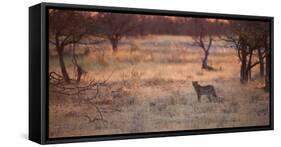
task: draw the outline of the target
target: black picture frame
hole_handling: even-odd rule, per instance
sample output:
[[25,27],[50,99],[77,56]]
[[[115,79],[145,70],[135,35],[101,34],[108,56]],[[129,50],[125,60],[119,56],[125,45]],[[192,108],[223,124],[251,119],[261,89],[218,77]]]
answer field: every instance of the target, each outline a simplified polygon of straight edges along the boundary
[[[273,79],[274,75],[273,68],[274,68],[273,61],[273,53],[274,47],[273,43],[274,39],[274,18],[272,17],[259,16],[237,15],[228,14],[206,13],[163,10],[141,9],[129,8],[96,6],[68,4],[48,3],[40,3],[29,8],[29,139],[40,144],[68,143],[73,142],[98,141],[107,140],[125,139],[144,138],[159,137],[178,136],[187,135],[210,134],[220,133],[241,132],[250,131],[273,130],[274,126],[274,121],[273,86]],[[228,19],[251,20],[266,21],[270,22],[270,63],[271,67],[270,72],[270,115],[270,124],[267,126],[243,127],[232,128],[210,129],[190,130],[162,132],[141,133],[131,134],[118,134],[94,136],[69,137],[52,139],[48,138],[48,75],[48,43],[46,43],[48,38],[48,16],[47,10],[51,8],[65,9],[72,10],[90,10],[106,12],[116,12],[138,14],[149,14],[173,16],[207,17]]]

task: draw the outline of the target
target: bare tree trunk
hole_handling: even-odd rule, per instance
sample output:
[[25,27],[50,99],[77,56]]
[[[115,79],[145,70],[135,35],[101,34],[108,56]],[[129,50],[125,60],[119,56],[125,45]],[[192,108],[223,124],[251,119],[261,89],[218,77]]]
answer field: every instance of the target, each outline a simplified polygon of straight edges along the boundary
[[207,50],[208,51],[204,51],[204,57],[202,61],[202,69],[208,69],[209,65],[208,67],[208,59],[209,51]]
[[242,54],[241,62],[240,71],[240,82],[243,84],[248,82],[248,78],[247,67],[247,59],[246,52],[242,50],[241,52]]
[[264,64],[263,53],[262,55],[261,49],[258,49],[258,53],[260,65],[260,77],[264,77],[264,73],[265,69]]
[[270,91],[270,78],[271,74],[270,67],[271,69],[270,65],[271,67],[270,54],[269,44],[267,42],[267,37],[263,37],[266,38],[264,42],[265,50],[266,59],[265,60],[266,64],[265,62],[266,66],[265,85],[265,91],[268,92]]
[[63,57],[63,50],[62,49],[58,49],[59,62],[60,64],[62,74],[64,78],[65,82],[69,83],[70,81],[70,79],[67,71],[65,65]]
[[83,68],[79,65],[77,61],[76,50],[76,43],[74,42],[75,38],[74,34],[73,36],[72,49],[72,57],[73,55],[72,60],[73,65],[74,63],[75,68],[74,68],[76,71],[75,70],[76,74],[76,82],[79,83],[81,79],[82,75],[86,73]]
[[250,57],[247,67],[248,65],[247,72],[248,76],[248,80],[252,80],[252,68],[250,67],[252,63],[251,60],[251,59]]
[[269,53],[267,53],[266,58],[266,68],[265,83],[265,91],[269,92],[270,88],[270,58]]
[[110,39],[110,42],[112,46],[113,53],[119,52],[118,51],[118,44],[119,40],[117,39]]
[[203,42],[202,37],[200,39],[200,45],[204,52],[204,57],[202,61],[202,69],[208,69],[206,70],[214,69],[208,65],[208,58],[210,49],[212,45],[212,42],[213,40],[211,36],[209,36],[209,40],[207,48],[205,48],[205,46]]
[[61,68],[61,72],[63,76],[65,82],[69,83],[70,81],[70,79],[67,71],[65,65],[63,57],[64,49],[65,46],[61,44],[60,43],[59,38],[60,34],[58,33],[56,33],[55,36],[55,44],[59,59],[59,63]]
[[253,49],[250,49],[249,57],[247,67],[247,73],[248,79],[246,80],[251,80],[252,74],[251,76],[252,71],[251,73],[252,69],[251,71],[252,67],[252,63]]

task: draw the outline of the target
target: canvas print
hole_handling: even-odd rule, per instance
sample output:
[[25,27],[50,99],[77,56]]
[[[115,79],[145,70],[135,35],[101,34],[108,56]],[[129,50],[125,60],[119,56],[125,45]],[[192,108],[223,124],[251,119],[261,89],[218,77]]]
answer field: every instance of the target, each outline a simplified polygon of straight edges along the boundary
[[270,21],[247,20],[184,16],[173,16],[90,11],[82,10],[48,9],[47,13],[48,53],[48,138],[91,136],[171,131],[262,126],[270,126],[270,54],[271,50],[270,41]]

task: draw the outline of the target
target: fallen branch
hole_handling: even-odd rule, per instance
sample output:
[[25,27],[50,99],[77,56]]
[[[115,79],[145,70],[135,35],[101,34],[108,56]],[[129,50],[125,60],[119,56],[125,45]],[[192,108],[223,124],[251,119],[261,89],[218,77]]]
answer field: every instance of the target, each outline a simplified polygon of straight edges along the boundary
[[[97,121],[101,121],[104,127],[105,126],[106,126],[107,121],[105,120],[103,115],[104,111],[102,111],[94,101],[98,97],[100,96],[100,88],[107,85],[107,83],[110,79],[113,74],[113,71],[107,78],[103,78],[105,79],[99,81],[94,79],[87,83],[88,84],[76,83],[78,82],[65,83],[63,82],[63,78],[60,74],[53,72],[52,71],[49,75],[50,84],[52,87],[50,90],[55,93],[68,97],[74,96],[78,97],[79,103],[79,104],[84,103],[88,104],[95,109],[97,113],[97,117],[93,118],[88,115],[83,115],[83,117],[86,117],[89,123],[94,123]],[[112,108],[112,111],[122,111],[120,110],[116,109]],[[90,97],[89,95],[90,92]]]
[[85,116],[88,120],[88,123],[95,123],[97,121],[101,121],[104,126],[107,126],[104,124],[108,122],[107,121],[100,118],[92,118],[88,115],[84,115],[84,118]]

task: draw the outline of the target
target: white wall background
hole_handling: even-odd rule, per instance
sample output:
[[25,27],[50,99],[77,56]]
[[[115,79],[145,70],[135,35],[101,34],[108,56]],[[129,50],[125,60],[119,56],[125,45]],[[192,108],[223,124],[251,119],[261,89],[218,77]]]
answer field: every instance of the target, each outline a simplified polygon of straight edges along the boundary
[[[210,135],[199,135],[193,136],[173,137],[146,139],[139,139],[116,141],[82,143],[66,144],[69,146],[102,146],[127,147],[160,146],[164,147],[173,146],[213,146],[220,147],[225,146],[229,147],[250,146],[260,147],[269,146],[278,146],[281,142],[281,122],[280,117],[281,109],[281,90],[279,89],[281,82],[281,67],[278,65],[281,64],[281,52],[280,47],[281,33],[280,31],[281,27],[280,22],[281,16],[280,5],[277,0],[202,0],[59,0],[51,0],[47,2],[56,2],[97,5],[129,7],[174,10],[223,13],[253,15],[275,16],[275,56],[275,80],[275,131],[267,131],[240,133],[234,133]],[[13,146],[39,146],[36,144],[27,140],[28,128],[28,7],[42,1],[39,0],[2,0],[0,6],[0,88],[0,147]],[[67,146],[65,144],[59,146]]]

